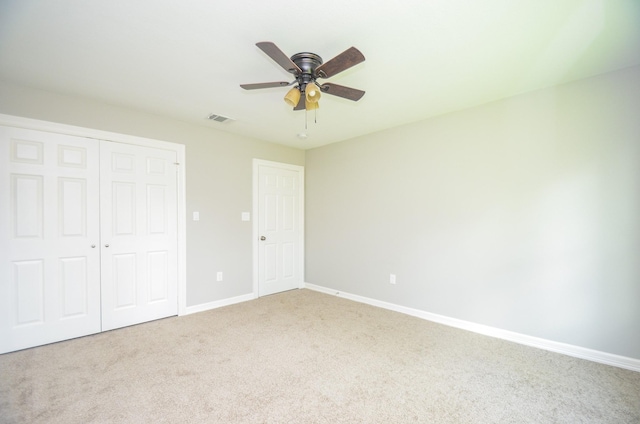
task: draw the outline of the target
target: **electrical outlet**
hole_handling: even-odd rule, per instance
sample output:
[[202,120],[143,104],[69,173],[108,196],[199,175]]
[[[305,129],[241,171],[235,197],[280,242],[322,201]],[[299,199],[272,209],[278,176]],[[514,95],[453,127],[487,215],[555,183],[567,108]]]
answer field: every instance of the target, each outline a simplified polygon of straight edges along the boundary
[[394,274],[390,274],[390,278],[389,280],[390,284],[391,284],[395,285],[396,283],[396,275]]
[[216,281],[219,282],[223,281],[223,272],[217,272],[216,277]]

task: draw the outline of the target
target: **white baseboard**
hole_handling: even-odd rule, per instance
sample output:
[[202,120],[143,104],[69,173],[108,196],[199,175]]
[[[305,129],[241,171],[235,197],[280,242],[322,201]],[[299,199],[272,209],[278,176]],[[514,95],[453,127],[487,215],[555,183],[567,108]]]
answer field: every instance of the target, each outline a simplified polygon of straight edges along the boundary
[[402,313],[445,325],[517,343],[595,362],[640,372],[640,360],[585,348],[535,337],[471,322],[448,317],[398,305],[340,291],[308,283],[304,283],[307,289],[341,297],[350,300]]
[[187,306],[184,313],[180,315],[187,315],[214,309],[239,303],[247,301],[253,300],[257,297],[252,293],[243,295],[231,298],[225,299],[220,300],[192,306]]

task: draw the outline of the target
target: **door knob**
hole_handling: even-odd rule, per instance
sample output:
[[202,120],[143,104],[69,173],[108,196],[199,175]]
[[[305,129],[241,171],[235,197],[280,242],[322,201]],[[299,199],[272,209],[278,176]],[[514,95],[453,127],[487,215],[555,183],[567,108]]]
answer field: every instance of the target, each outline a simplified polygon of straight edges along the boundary
[[108,248],[109,246],[109,244],[105,244],[105,247]]
[[260,239],[262,241],[266,240],[266,237],[265,236],[261,236]]
[[95,248],[96,246],[97,245],[93,244],[92,243],[91,248]]

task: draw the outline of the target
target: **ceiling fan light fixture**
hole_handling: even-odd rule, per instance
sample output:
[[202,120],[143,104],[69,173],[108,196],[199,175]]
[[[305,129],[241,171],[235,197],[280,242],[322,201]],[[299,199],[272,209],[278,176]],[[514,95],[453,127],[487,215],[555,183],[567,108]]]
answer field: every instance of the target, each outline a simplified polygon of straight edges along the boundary
[[284,100],[289,106],[294,107],[297,105],[300,100],[301,94],[300,90],[296,87],[290,89],[286,95],[285,94]]
[[305,104],[305,109],[308,111],[319,109],[319,103],[318,101],[312,102],[306,101]]
[[313,82],[310,82],[306,85],[305,90],[305,99],[307,104],[310,103],[317,103],[321,96],[321,92],[318,86]]

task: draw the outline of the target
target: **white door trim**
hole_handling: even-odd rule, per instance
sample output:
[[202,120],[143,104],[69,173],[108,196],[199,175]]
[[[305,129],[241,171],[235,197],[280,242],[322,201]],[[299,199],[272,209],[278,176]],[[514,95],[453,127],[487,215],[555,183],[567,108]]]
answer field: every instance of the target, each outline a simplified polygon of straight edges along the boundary
[[304,185],[304,166],[290,164],[270,161],[253,158],[253,205],[252,209],[253,219],[252,233],[253,243],[253,294],[254,298],[259,298],[259,199],[259,176],[258,171],[260,166],[268,166],[298,172],[299,178],[298,209],[300,226],[301,230],[299,243],[300,251],[298,256],[299,260],[298,266],[301,271],[301,278],[299,288],[305,288],[304,277],[305,273],[304,266],[305,261],[304,246]]
[[178,316],[187,314],[186,295],[186,187],[185,181],[186,167],[185,146],[180,144],[99,130],[15,116],[0,114],[0,125],[29,129],[96,139],[174,151],[178,159],[177,182],[178,221],[177,225],[178,243]]

